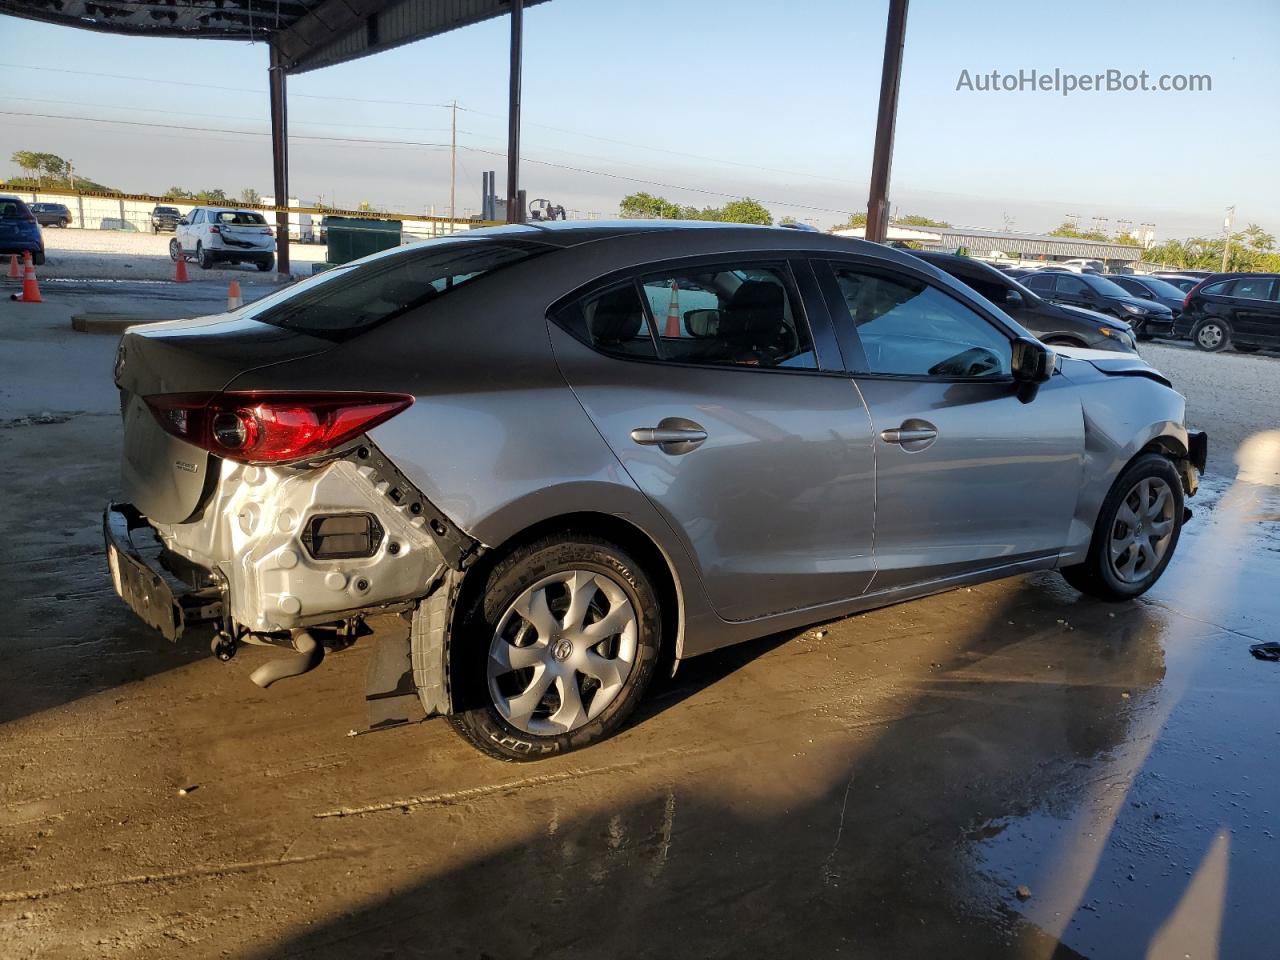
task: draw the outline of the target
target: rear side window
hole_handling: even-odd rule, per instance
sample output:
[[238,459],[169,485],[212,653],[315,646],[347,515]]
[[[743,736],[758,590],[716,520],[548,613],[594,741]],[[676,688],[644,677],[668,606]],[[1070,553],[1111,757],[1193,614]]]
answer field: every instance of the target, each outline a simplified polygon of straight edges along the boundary
[[462,240],[426,242],[409,250],[395,249],[318,275],[305,282],[261,301],[252,319],[331,340],[345,340],[398,315],[421,306],[454,289],[548,250],[542,245]]
[[653,319],[658,349],[661,359],[689,363],[770,368],[817,369],[817,362],[810,335],[799,308],[799,299],[785,263],[735,266],[725,265],[670,272],[644,278],[641,284]]
[[572,304],[558,314],[557,321],[580,339],[589,343],[599,351],[612,356],[627,358],[657,359],[658,355],[638,289],[634,282],[627,281]]
[[1230,291],[1232,296],[1242,299],[1257,300],[1271,300],[1275,299],[1273,288],[1275,283],[1269,278],[1239,278],[1234,281]]

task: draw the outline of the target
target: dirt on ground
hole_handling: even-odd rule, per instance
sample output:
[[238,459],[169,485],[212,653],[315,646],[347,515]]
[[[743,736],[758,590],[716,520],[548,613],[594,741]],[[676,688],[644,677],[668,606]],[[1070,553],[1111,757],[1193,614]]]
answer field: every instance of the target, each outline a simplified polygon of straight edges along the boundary
[[[0,958],[334,957],[554,958],[559,957],[1271,957],[1280,785],[1279,665],[1251,658],[1249,644],[1280,638],[1280,488],[1257,469],[1241,479],[1238,450],[1271,449],[1280,361],[1145,348],[1189,397],[1188,419],[1211,433],[1211,468],[1173,565],[1142,601],[1114,606],[1084,598],[1049,573],[965,589],[753,642],[683,664],[617,738],[583,752],[531,765],[508,766],[475,753],[442,720],[361,735],[367,642],[330,655],[318,671],[263,692],[247,676],[272,654],[250,647],[223,665],[199,635],[171,645],[137,621],[113,594],[101,550],[101,508],[118,488],[119,418],[110,373],[116,338],[71,333],[71,312],[125,307],[138,288],[117,294],[66,286],[40,306],[0,303],[0,603],[11,619],[0,649]],[[212,283],[163,308],[212,313],[223,290]],[[406,629],[393,616],[373,624],[380,632]]]

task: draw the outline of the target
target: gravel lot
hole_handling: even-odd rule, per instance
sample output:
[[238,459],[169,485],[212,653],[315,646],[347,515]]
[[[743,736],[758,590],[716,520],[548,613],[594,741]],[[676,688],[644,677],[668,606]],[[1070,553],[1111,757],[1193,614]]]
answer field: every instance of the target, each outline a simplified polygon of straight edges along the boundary
[[1229,476],[1235,475],[1234,452],[1245,438],[1261,430],[1280,428],[1280,357],[1262,355],[1248,356],[1237,353],[1208,354],[1185,344],[1143,344],[1141,354],[1155,367],[1163,372],[1187,399],[1187,423],[1209,431],[1209,472]]

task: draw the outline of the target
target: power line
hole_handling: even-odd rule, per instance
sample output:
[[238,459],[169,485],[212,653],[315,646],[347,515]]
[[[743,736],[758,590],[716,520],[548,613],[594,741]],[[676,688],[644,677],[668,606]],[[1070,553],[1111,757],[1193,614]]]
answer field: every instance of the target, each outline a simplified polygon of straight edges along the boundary
[[[690,158],[724,165],[801,177],[831,183],[846,183],[838,178],[781,168],[777,168],[654,146],[650,144],[628,141],[522,119],[523,124],[622,146],[675,156]],[[102,73],[24,64],[0,63],[2,67],[18,68],[102,78],[137,81],[236,92],[267,94],[265,89],[222,86],[185,81],[175,81],[137,76]],[[450,103],[440,103],[374,98],[361,98],[307,94],[290,92],[289,97],[358,103],[425,107],[460,110],[478,115],[501,120],[506,118],[499,115]],[[410,128],[388,128],[386,129],[414,129]]]
[[[742,199],[744,194],[712,190],[585,168],[522,156],[521,161],[573,172],[640,184],[684,191],[704,195],[732,199]],[[250,136],[270,136],[270,131],[242,131],[180,125],[151,123],[100,118],[76,117],[0,110],[0,115],[120,125],[148,128]],[[290,139],[325,142],[439,148],[448,148],[449,144],[427,142],[290,134]],[[759,202],[824,213],[851,214],[851,210],[802,204],[787,200],[759,198]],[[461,146],[463,150],[505,158],[504,152],[475,147]]]

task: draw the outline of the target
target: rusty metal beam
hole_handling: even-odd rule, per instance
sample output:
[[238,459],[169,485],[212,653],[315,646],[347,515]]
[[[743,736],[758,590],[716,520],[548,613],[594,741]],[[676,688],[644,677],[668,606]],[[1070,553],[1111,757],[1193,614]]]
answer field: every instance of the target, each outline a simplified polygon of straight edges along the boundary
[[[281,54],[274,44],[270,48],[269,87],[274,190],[274,200],[277,207],[289,205],[288,172],[288,140],[286,72]],[[276,252],[277,272],[286,277],[290,276],[290,255],[289,214],[282,210],[276,210]]]
[[865,233],[865,239],[876,242],[885,242],[890,212],[888,196],[908,6],[908,0],[890,0],[886,31],[881,84]]

